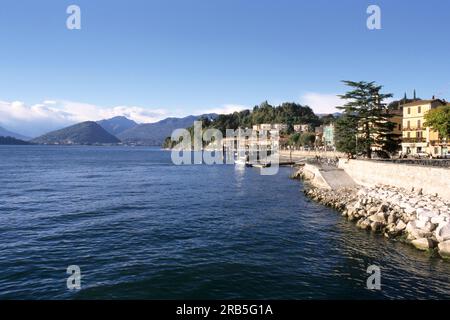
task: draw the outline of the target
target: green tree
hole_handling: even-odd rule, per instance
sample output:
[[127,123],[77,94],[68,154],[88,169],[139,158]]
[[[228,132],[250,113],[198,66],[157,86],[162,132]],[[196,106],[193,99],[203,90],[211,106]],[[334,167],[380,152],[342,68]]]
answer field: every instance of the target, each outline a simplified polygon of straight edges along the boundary
[[429,111],[425,114],[425,120],[424,126],[431,128],[439,133],[440,138],[444,139],[448,139],[450,136],[450,105],[446,105],[433,109]]
[[300,144],[300,133],[295,133],[289,137],[288,144],[290,145],[299,146]]
[[338,151],[346,153],[352,156],[360,152],[362,144],[358,145],[357,137],[358,133],[358,120],[356,116],[348,114],[344,114],[343,116],[339,118],[336,122],[335,131],[335,140],[336,148]]
[[[375,82],[368,82],[362,81],[358,82],[350,81],[343,81],[343,83],[350,87],[349,91],[340,97],[348,102],[345,105],[337,108],[342,109],[345,115],[354,117],[356,121],[356,127],[358,139],[358,148],[361,147],[365,155],[370,159],[372,155],[372,147],[379,146],[384,150],[389,151],[393,149],[395,144],[399,145],[399,139],[395,140],[395,135],[391,132],[394,125],[389,119],[393,116],[387,112],[387,108],[384,102],[387,98],[390,98],[394,95],[381,93],[382,86],[375,84]],[[341,123],[341,126],[345,124]]]
[[315,139],[315,134],[313,133],[302,133],[300,136],[300,144],[303,146],[308,146],[310,147],[314,145]]

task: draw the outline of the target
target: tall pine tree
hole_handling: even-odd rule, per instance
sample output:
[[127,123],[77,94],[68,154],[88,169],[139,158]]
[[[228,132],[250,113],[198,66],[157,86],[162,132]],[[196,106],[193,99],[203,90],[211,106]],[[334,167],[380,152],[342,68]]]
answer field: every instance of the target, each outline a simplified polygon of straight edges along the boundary
[[389,113],[384,101],[394,95],[381,93],[382,86],[377,85],[375,82],[368,82],[362,81],[358,82],[350,81],[342,81],[351,89],[345,94],[339,96],[347,102],[344,106],[339,107],[347,118],[347,123],[341,123],[339,129],[342,133],[346,131],[350,133],[354,131],[356,136],[352,137],[355,141],[354,153],[358,152],[357,148],[364,151],[363,152],[368,158],[372,158],[372,151],[375,147],[390,152],[394,151],[398,148],[399,142],[398,137],[392,132],[396,124],[390,121],[393,115]]
[[361,145],[362,144],[358,145],[358,120],[356,116],[348,114],[344,114],[343,116],[339,117],[335,124],[335,139],[336,149],[341,152],[347,153],[350,157],[360,152],[361,152]]

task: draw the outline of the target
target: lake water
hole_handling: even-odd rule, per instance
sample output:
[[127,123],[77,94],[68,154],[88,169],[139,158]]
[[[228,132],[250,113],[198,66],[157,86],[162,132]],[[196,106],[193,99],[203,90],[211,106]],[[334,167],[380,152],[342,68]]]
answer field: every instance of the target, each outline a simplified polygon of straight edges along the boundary
[[[245,168],[241,171],[230,165],[172,166],[169,152],[151,148],[109,147],[19,146],[0,146],[0,299],[96,299],[100,298],[175,299],[219,299],[223,298],[278,299],[446,298],[450,298],[450,263],[429,256],[410,247],[361,230],[343,218],[335,211],[310,201],[303,196],[301,183],[288,178],[292,169],[282,167],[276,176],[261,176],[258,169]],[[69,291],[66,286],[68,265],[77,265],[82,269],[81,291]],[[371,264],[381,267],[381,291],[366,290],[367,269]]]

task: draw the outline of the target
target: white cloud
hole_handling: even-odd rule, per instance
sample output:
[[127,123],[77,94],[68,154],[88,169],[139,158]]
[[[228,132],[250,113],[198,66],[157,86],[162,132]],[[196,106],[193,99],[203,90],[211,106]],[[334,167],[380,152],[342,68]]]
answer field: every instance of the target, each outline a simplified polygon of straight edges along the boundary
[[95,121],[116,116],[124,116],[139,123],[144,123],[155,122],[167,117],[166,111],[162,109],[150,109],[134,106],[103,107],[91,104],[69,101],[59,101],[47,100],[40,103],[29,106],[22,102],[18,101],[8,102],[0,101],[0,125],[8,129],[28,136],[34,137],[49,131],[61,128],[65,126],[84,121]]
[[221,107],[210,109],[204,110],[199,112],[199,114],[213,113],[222,114],[229,114],[234,112],[238,112],[244,110],[249,109],[249,107],[242,105],[230,104],[226,104],[228,105],[224,105]]
[[310,106],[316,114],[326,114],[330,113],[339,112],[336,106],[341,106],[346,102],[341,99],[335,94],[327,94],[310,92],[303,95],[300,99],[301,104]]

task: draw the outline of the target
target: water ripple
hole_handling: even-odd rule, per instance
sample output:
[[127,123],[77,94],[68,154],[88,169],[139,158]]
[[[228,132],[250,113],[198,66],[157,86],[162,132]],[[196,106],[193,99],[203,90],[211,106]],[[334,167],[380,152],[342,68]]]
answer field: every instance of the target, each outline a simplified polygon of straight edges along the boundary
[[[2,168],[0,198],[0,298],[65,299],[131,298],[229,299],[371,299],[450,298],[450,263],[437,259],[403,244],[363,231],[345,220],[336,212],[306,199],[301,192],[301,184],[288,178],[291,170],[283,168],[277,176],[262,176],[252,168],[237,173],[232,166],[171,166],[169,153],[149,148],[119,148],[28,146],[22,148],[0,147],[0,164]],[[75,292],[66,290],[66,267],[73,264],[80,265],[82,272],[82,291]],[[382,273],[382,290],[374,292],[366,290],[367,266],[378,265]]]

